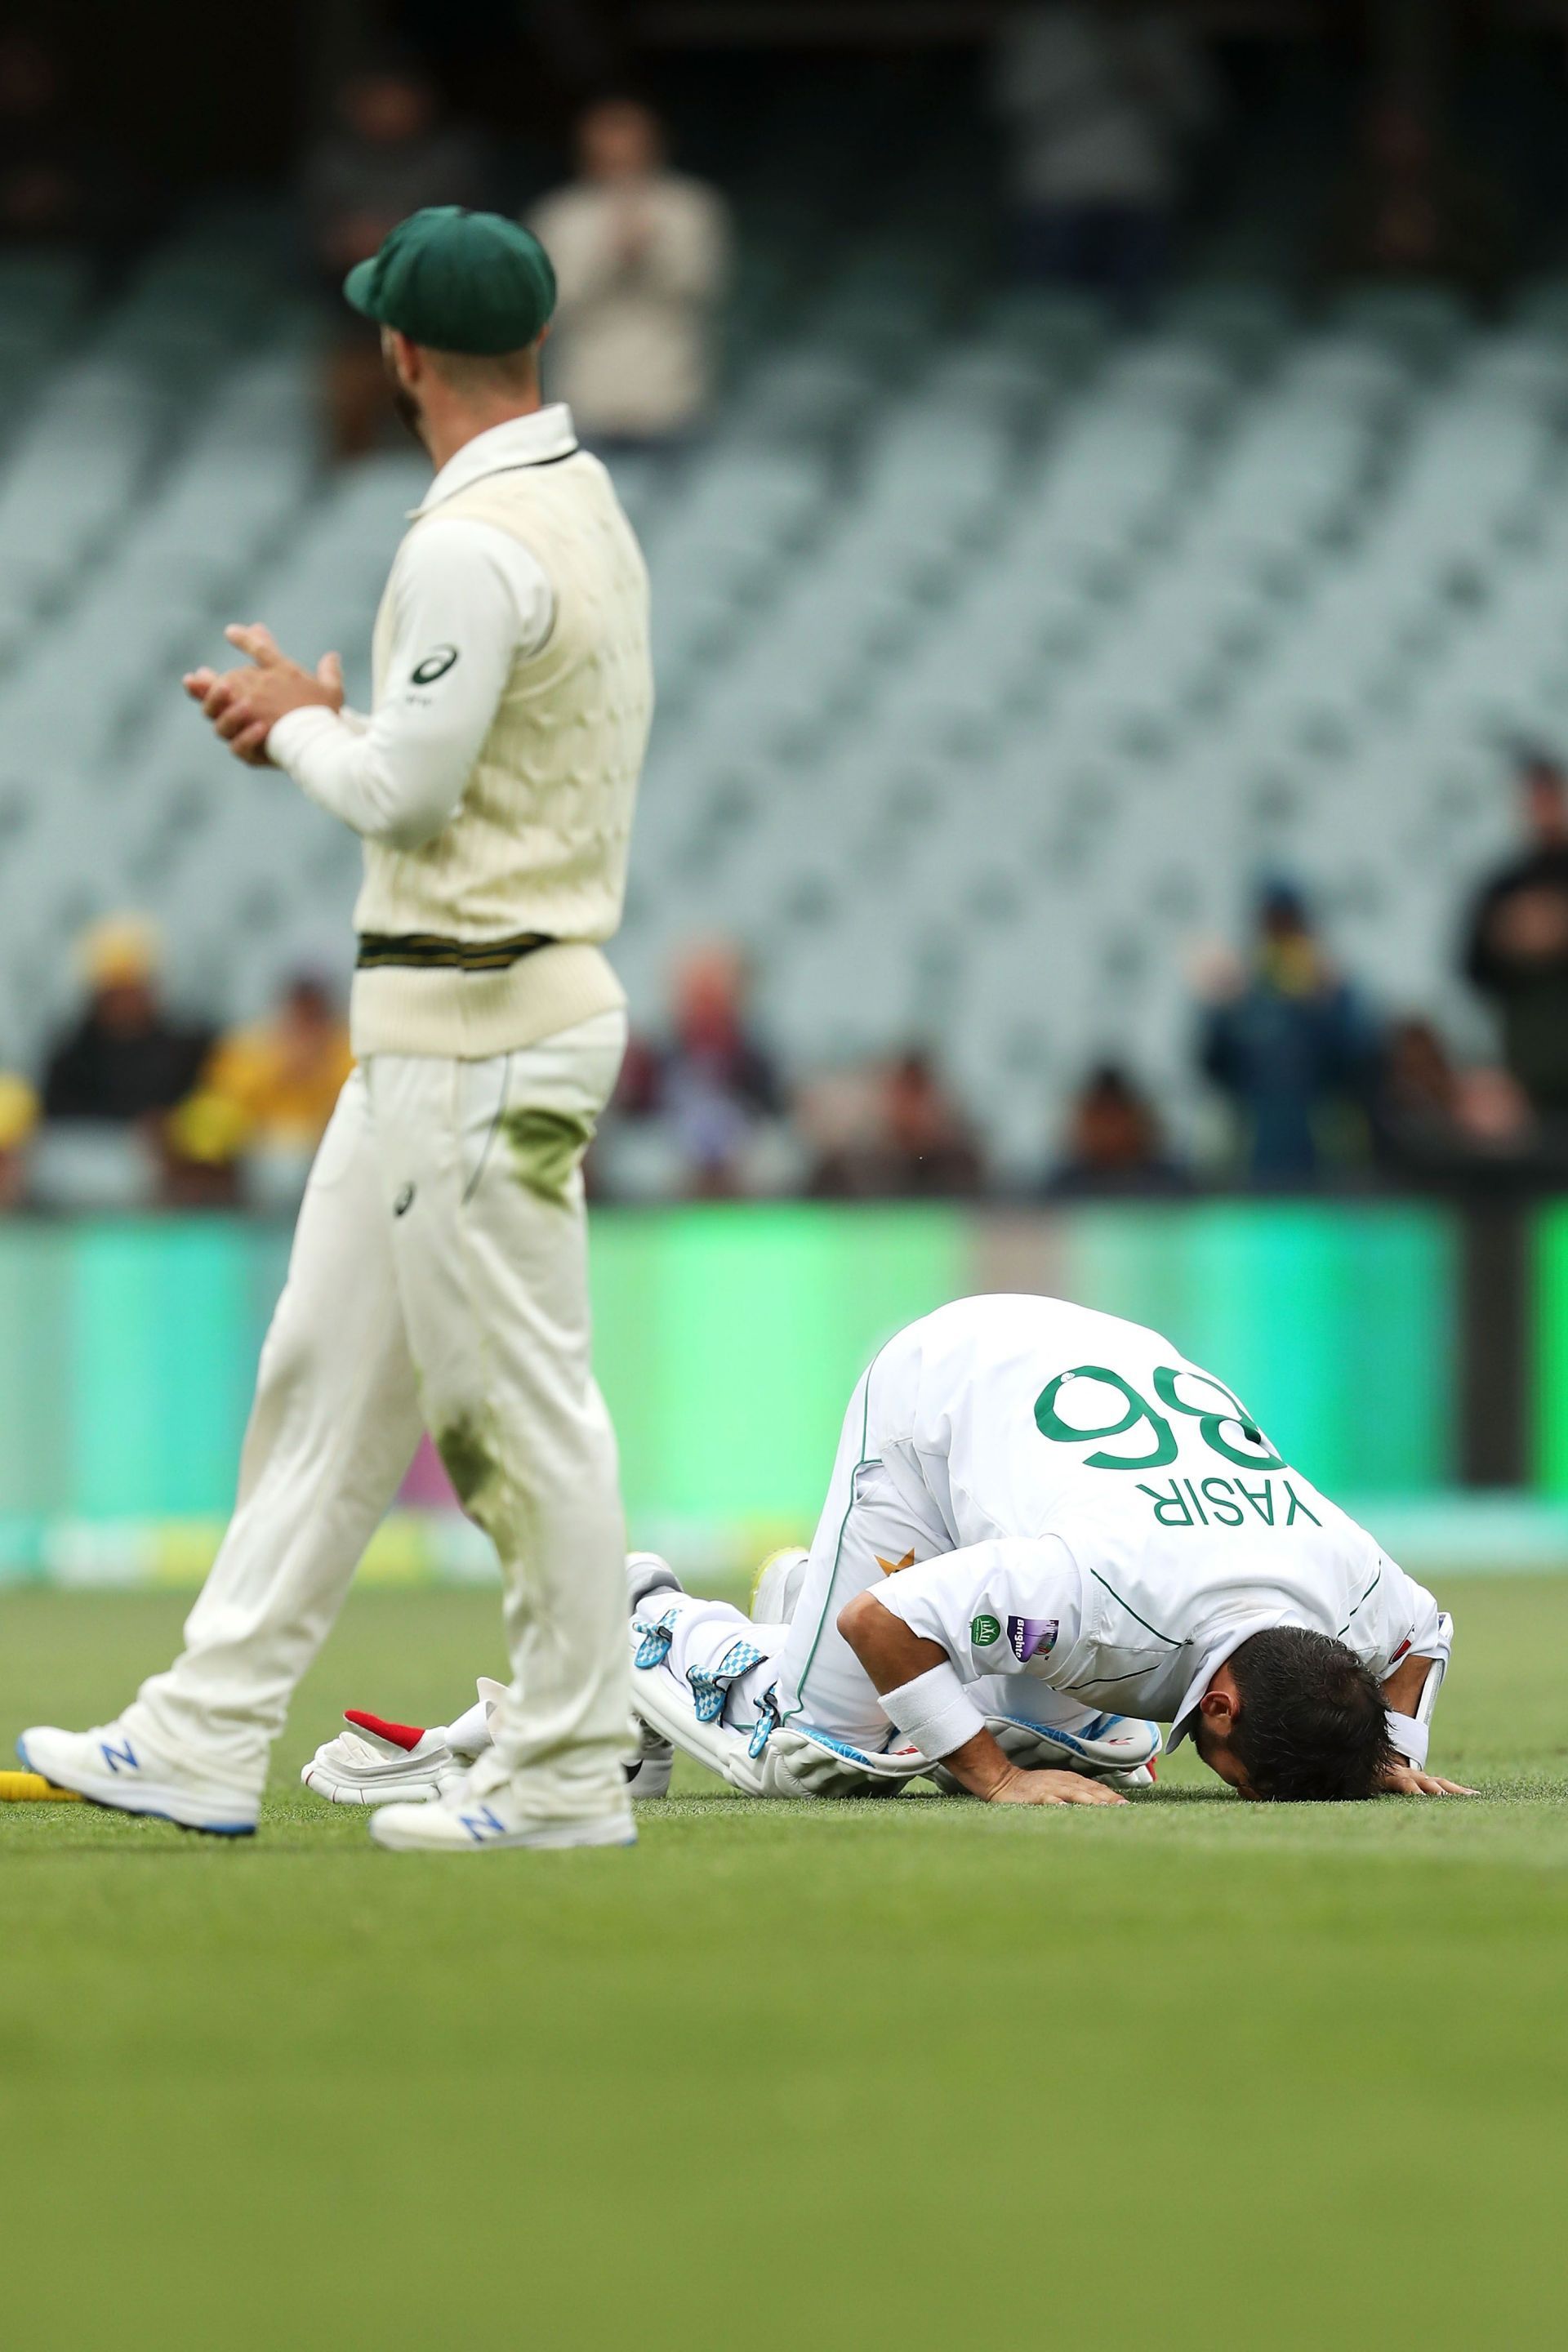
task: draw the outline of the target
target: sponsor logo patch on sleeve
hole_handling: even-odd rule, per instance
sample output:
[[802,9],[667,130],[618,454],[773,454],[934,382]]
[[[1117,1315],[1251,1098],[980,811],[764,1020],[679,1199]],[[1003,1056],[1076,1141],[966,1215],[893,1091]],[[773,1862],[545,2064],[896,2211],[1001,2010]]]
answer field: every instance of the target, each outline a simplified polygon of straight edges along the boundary
[[971,1643],[977,1647],[993,1645],[1001,1639],[1002,1628],[997,1619],[993,1615],[983,1613],[972,1619],[970,1629]]
[[1006,1622],[1007,1642],[1019,1663],[1026,1663],[1033,1658],[1048,1656],[1055,1647],[1059,1633],[1059,1621],[1009,1615]]

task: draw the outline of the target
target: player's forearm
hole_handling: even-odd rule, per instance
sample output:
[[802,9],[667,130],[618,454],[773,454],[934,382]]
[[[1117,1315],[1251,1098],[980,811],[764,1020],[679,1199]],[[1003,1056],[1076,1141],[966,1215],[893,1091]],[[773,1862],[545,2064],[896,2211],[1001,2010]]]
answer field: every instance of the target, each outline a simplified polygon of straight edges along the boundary
[[376,707],[363,732],[325,711],[291,712],[272,728],[267,751],[313,800],[364,837],[400,851],[419,848],[444,830],[455,813],[504,693],[517,656],[538,650],[553,625],[553,589],[536,558],[494,526],[470,519],[433,517],[404,541],[389,589],[393,632],[381,669]]
[[1404,1662],[1398,1673],[1383,1684],[1389,1737],[1395,1753],[1415,1768],[1425,1768],[1428,1759],[1431,1720],[1446,1670],[1447,1655],[1427,1656],[1418,1654]]
[[887,1693],[950,1661],[946,1651],[937,1643],[916,1634],[904,1621],[877,1601],[870,1590],[856,1595],[838,1614],[837,1627],[879,1694]]
[[892,1722],[927,1755],[944,1763],[970,1793],[987,1799],[1010,1777],[1013,1769],[963,1688],[946,1651],[938,1643],[918,1635],[868,1591],[857,1595],[838,1615],[837,1627],[871,1679]]
[[1122,1802],[1121,1799],[1067,1772],[1022,1770],[1010,1761],[961,1683],[947,1652],[936,1642],[917,1634],[868,1591],[855,1597],[839,1614],[837,1627],[871,1678],[891,1723],[934,1762],[939,1760],[966,1791],[983,1801],[1023,1803]]
[[469,744],[425,747],[425,757],[392,758],[374,726],[362,733],[327,710],[293,711],[273,727],[268,740],[268,757],[289,774],[305,794],[363,836],[396,848],[417,848],[445,827],[458,804],[472,755]]
[[995,1799],[1006,1786],[1019,1779],[1018,1768],[1012,1764],[989,1729],[984,1727],[968,1741],[942,1759],[944,1768],[971,1794],[987,1802]]
[[1385,1706],[1390,1712],[1412,1717],[1426,1687],[1426,1678],[1435,1660],[1423,1655],[1409,1654],[1383,1683],[1382,1689]]

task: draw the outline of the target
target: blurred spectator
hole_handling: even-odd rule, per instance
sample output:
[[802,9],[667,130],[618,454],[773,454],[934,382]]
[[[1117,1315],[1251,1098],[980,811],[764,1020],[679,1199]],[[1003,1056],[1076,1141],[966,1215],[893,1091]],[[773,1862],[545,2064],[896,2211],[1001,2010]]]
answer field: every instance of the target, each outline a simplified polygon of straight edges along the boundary
[[160,1188],[166,1204],[187,1206],[228,1205],[243,1193],[253,1206],[283,1208],[298,1204],[310,1163],[353,1063],[347,1028],[324,984],[313,976],[300,976],[289,983],[274,1014],[222,1037],[208,1059],[197,1088],[163,1121]]
[[168,1208],[230,1208],[241,1203],[242,1157],[247,1140],[245,1118],[235,1104],[222,1096],[200,1093],[191,1096],[157,1122],[152,1138],[155,1153],[158,1205]]
[[327,299],[335,340],[328,359],[327,391],[332,447],[340,457],[361,455],[376,443],[390,415],[377,329],[347,310],[341,299],[342,278],[353,265],[374,252],[395,224],[424,205],[450,204],[478,206],[485,202],[485,160],[480,143],[469,130],[444,121],[438,94],[419,67],[391,58],[367,63],[347,79],[337,99],[337,124],[307,156],[301,173],[300,197],[310,258]]
[[929,1055],[919,1049],[904,1055],[889,1072],[886,1086],[886,1129],[889,1158],[889,1192],[895,1195],[935,1194],[944,1196],[977,1192],[983,1186],[983,1166],[979,1149],[963,1113],[946,1090]]
[[978,1145],[963,1112],[947,1091],[928,1053],[915,1048],[875,1074],[865,1097],[864,1116],[825,1142],[807,1181],[807,1192],[823,1198],[941,1198],[971,1195],[982,1191],[985,1175]]
[[1384,97],[1369,109],[1363,127],[1361,157],[1339,192],[1331,220],[1325,261],[1335,277],[1377,280],[1447,281],[1483,301],[1500,292],[1510,245],[1506,213],[1494,188],[1455,159],[1422,107],[1395,94]]
[[1386,1041],[1373,1108],[1373,1134],[1380,1161],[1390,1173],[1408,1181],[1468,1180],[1489,1168],[1521,1168],[1531,1153],[1536,1138],[1529,1100],[1507,1072],[1490,1067],[1456,1068],[1444,1042],[1430,1022],[1409,1018],[1394,1025]]
[[578,177],[539,205],[530,222],[552,256],[560,286],[549,368],[552,390],[571,405],[578,429],[597,445],[666,446],[701,425],[711,397],[713,323],[728,275],[731,236],[727,205],[716,190],[668,168],[662,128],[650,109],[629,98],[597,101],[578,125]]
[[679,1168],[681,1189],[706,1196],[727,1196],[753,1189],[747,1168],[761,1130],[784,1116],[784,1093],[773,1059],[749,1025],[747,1011],[748,973],[743,955],[729,942],[711,940],[687,950],[675,972],[672,1037],[665,1047],[636,1040],[629,1048],[614,1108],[619,1119],[662,1121]]
[[89,993],[86,1013],[48,1057],[44,1087],[44,1110],[50,1120],[84,1120],[126,1124],[172,1108],[192,1090],[213,1042],[210,1030],[176,1024],[163,1010],[159,992],[159,947],[152,927],[132,918],[117,918],[95,925],[81,943],[81,961]]
[[30,1147],[39,1118],[39,1102],[34,1088],[16,1074],[0,1072],[0,1213],[12,1212],[25,1205],[28,1194]]
[[12,31],[0,34],[0,238],[26,245],[80,236],[89,229],[89,195],[82,150],[66,118],[59,67],[48,47],[29,33]]
[[1210,975],[1200,1043],[1200,1066],[1234,1103],[1245,1125],[1247,1166],[1253,1180],[1268,1184],[1309,1181],[1322,1167],[1333,1116],[1363,1102],[1371,1078],[1376,1041],[1372,1021],[1357,994],[1326,961],[1300,892],[1279,882],[1266,889],[1259,905],[1257,943],[1250,974],[1232,966]]
[[[273,1016],[211,1043],[208,1034],[145,1027],[149,1013],[157,1013],[151,986],[154,967],[149,937],[141,926],[103,926],[91,940],[92,969],[99,977],[93,1015],[116,1048],[128,1035],[143,1047],[153,1034],[172,1042],[167,1066],[120,1077],[135,1108],[119,1115],[122,1123],[139,1122],[134,1149],[140,1177],[121,1161],[60,1158],[64,1138],[56,1130],[43,1178],[48,1197],[90,1206],[97,1187],[103,1205],[129,1203],[148,1194],[166,1207],[281,1206],[297,1202],[315,1150],[353,1063],[345,1026],[321,982],[309,976],[293,981]],[[100,1106],[87,1113],[72,1096],[72,1109],[59,1116],[101,1121],[115,1115]],[[168,1090],[181,1070],[190,1075],[175,1099]]]
[[1173,1194],[1188,1190],[1186,1173],[1165,1150],[1158,1115],[1152,1104],[1121,1066],[1106,1062],[1091,1072],[1069,1108],[1066,1153],[1047,1184],[1047,1196],[1058,1199]]
[[1471,983],[1495,1003],[1500,1018],[1504,1062],[1540,1115],[1555,1120],[1568,1116],[1568,778],[1555,760],[1539,754],[1525,761],[1520,772],[1521,814],[1529,845],[1523,855],[1497,872],[1479,892],[1469,919],[1463,967]]
[[203,1075],[199,1097],[229,1106],[236,1114],[243,1150],[309,1157],[318,1146],[353,1065],[347,1027],[322,982],[303,974],[289,983],[278,1010],[265,1020],[226,1034],[218,1043]]
[[1120,0],[1058,0],[1056,5],[1021,7],[1003,26],[993,59],[992,100],[1012,133],[1012,183],[1019,264],[1025,277],[1107,289],[1132,314],[1142,313],[1168,269],[1188,147],[1218,114],[1218,90],[1203,48],[1172,9]]
[[317,144],[303,167],[301,192],[312,257],[335,295],[347,270],[376,250],[392,227],[413,212],[431,204],[479,204],[483,200],[485,173],[481,149],[473,132],[443,121],[438,94],[419,67],[391,59],[366,64],[346,81],[338,98],[338,126]]

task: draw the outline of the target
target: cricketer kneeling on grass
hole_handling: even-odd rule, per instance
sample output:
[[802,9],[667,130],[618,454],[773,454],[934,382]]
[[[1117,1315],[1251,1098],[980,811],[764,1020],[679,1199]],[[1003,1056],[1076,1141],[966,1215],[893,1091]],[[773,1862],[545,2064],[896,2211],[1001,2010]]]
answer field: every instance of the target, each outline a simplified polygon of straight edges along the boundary
[[[1364,1531],[1281,1458],[1232,1391],[1152,1329],[1038,1296],[992,1296],[956,1301],[907,1328],[883,1347],[853,1394],[812,1550],[779,1557],[764,1570],[751,1619],[729,1603],[691,1597],[651,1554],[629,1562],[634,1702],[646,1733],[633,1792],[658,1793],[677,1746],[752,1796],[824,1797],[890,1793],[919,1775],[995,1803],[1114,1803],[1152,1780],[1163,1724],[1245,1799],[1335,1800],[1473,1793],[1426,1771],[1429,1721],[1452,1645],[1452,1622]],[[305,1769],[305,1781],[336,1801],[376,1801],[437,1788],[485,1742],[489,1704],[481,1701],[455,1725],[426,1731],[362,1714]]]

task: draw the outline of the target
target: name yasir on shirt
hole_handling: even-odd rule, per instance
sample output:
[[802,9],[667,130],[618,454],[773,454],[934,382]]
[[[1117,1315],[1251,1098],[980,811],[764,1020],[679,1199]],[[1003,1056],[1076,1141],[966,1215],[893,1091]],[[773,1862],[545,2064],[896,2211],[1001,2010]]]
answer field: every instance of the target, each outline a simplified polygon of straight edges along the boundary
[[1251,1486],[1242,1479],[1213,1475],[1198,1480],[1171,1478],[1168,1486],[1137,1482],[1137,1491],[1151,1497],[1154,1519],[1163,1527],[1205,1527],[1237,1528],[1255,1519],[1268,1527],[1292,1527],[1300,1517],[1321,1528],[1321,1522],[1299,1494],[1289,1477],[1282,1479],[1277,1514],[1275,1480],[1268,1476]]

